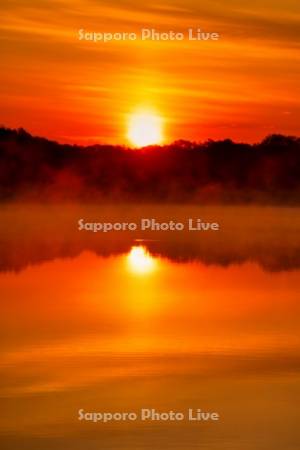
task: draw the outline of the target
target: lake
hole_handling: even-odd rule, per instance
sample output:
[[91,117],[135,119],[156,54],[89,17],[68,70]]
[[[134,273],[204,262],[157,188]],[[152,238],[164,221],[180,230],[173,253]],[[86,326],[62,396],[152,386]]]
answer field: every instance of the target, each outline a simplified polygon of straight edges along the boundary
[[[3,449],[60,450],[128,449],[133,450],[156,449],[263,450],[298,450],[300,446],[299,415],[300,369],[300,212],[298,208],[239,206],[128,205],[62,205],[9,204],[0,206],[1,380],[0,394],[2,405],[0,434]],[[78,221],[139,221],[142,216],[164,221],[172,219],[185,222],[189,217],[220,223],[220,231],[194,232],[185,231],[157,232],[136,230],[103,234],[78,230]],[[180,421],[112,421],[107,423],[79,420],[79,410],[90,412],[140,412],[143,408],[184,413],[185,419]],[[186,417],[189,409],[219,413],[219,421],[188,421]]]

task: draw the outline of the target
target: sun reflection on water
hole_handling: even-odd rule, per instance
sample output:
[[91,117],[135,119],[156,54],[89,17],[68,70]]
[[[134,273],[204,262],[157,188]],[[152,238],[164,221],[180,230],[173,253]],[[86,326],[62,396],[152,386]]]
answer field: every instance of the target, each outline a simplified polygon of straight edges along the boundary
[[155,259],[152,257],[145,247],[141,246],[133,246],[130,251],[127,257],[128,266],[130,271],[136,274],[141,275],[152,273],[156,266]]

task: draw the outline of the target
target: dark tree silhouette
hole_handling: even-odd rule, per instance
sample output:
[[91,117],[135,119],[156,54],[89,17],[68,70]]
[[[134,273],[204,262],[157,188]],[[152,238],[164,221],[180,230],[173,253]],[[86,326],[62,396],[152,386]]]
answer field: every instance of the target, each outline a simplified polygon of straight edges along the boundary
[[268,136],[261,143],[253,145],[232,142],[231,140],[215,141],[210,140],[204,143],[198,143],[181,140],[170,145],[145,147],[137,151],[122,146],[96,145],[87,147],[64,145],[38,137],[33,137],[23,129],[15,130],[2,127],[0,131],[0,199],[4,201],[22,197],[39,200],[106,200],[200,202],[233,202],[300,203],[300,139],[296,137],[277,135]]

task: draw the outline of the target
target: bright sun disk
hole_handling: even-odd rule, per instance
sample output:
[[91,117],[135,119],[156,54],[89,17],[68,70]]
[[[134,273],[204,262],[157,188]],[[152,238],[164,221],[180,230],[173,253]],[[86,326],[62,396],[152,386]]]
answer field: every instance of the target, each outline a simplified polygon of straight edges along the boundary
[[145,111],[140,111],[142,112],[137,112],[132,115],[129,120],[128,131],[128,138],[134,146],[141,147],[149,145],[158,144],[162,141],[162,121],[160,117],[153,112]]

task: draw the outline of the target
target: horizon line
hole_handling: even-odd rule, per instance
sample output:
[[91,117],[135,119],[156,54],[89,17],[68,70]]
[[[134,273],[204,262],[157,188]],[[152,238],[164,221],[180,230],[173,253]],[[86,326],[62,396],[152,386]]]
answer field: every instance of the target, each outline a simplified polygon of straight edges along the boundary
[[245,145],[254,146],[259,145],[271,137],[281,137],[294,140],[299,140],[300,136],[294,135],[289,135],[280,133],[276,133],[268,134],[263,138],[259,141],[251,143],[243,141],[235,141],[228,137],[221,139],[216,140],[208,137],[206,140],[199,141],[195,140],[191,140],[183,138],[177,139],[168,143],[162,143],[152,144],[140,147],[136,146],[131,146],[124,143],[114,144],[102,142],[91,144],[86,145],[77,143],[64,143],[57,140],[53,139],[43,136],[31,134],[31,133],[21,126],[16,128],[12,128],[7,126],[3,124],[0,124],[0,132],[4,131],[27,135],[34,139],[39,139],[44,140],[48,142],[63,146],[67,146],[84,148],[97,147],[111,147],[127,149],[133,151],[150,148],[166,148],[180,143],[183,144],[189,144],[197,146],[203,145],[210,142],[214,142],[216,143],[221,142],[230,142],[234,144],[241,145]]

